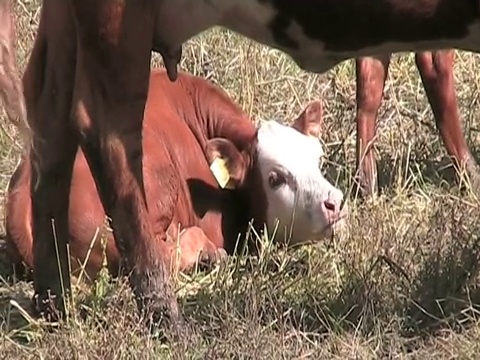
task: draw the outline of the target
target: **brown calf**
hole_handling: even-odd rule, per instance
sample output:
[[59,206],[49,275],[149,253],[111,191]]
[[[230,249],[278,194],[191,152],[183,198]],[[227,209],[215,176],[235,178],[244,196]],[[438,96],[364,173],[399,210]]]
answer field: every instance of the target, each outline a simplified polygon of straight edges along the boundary
[[[431,107],[436,121],[436,125],[448,154],[452,158],[455,168],[460,172],[465,171],[474,179],[479,176],[475,160],[467,146],[461,125],[455,93],[453,69],[454,55],[454,50],[444,50],[431,52],[419,52],[415,54],[415,60]],[[391,55],[356,58],[357,86],[357,112],[356,116],[357,130],[357,172],[360,190],[363,195],[371,195],[377,191],[377,170],[373,145],[376,132],[376,122],[382,98]]]
[[[157,317],[164,313],[176,323],[182,318],[169,283],[166,269],[167,257],[160,256],[159,242],[154,241],[154,230],[149,218],[142,171],[142,121],[149,81],[151,49],[162,54],[170,78],[174,80],[183,42],[212,26],[220,25],[287,53],[305,70],[324,72],[346,59],[377,54],[428,49],[456,48],[480,51],[478,0],[370,0],[366,1],[292,0],[44,0],[39,28],[24,80],[28,117],[34,133],[33,145],[35,149],[31,154],[35,302],[39,311],[57,317],[55,309],[62,310],[62,295],[68,295],[69,283],[67,260],[69,186],[78,143],[82,146],[106,212],[112,220],[112,226],[120,253],[131,273],[130,281],[141,309],[151,305],[149,312]],[[58,242],[60,271],[51,259],[55,257]]]
[[[181,73],[175,84],[169,81],[164,70],[152,70],[143,126],[144,177],[149,213],[157,240],[165,243],[161,249],[169,256],[171,266],[184,270],[192,267],[202,253],[206,259],[215,259],[226,251],[231,254],[237,246],[238,235],[243,239],[251,219],[258,233],[266,223],[271,236],[277,226],[275,241],[287,239],[289,244],[321,239],[331,234],[332,227],[341,224],[346,211],[340,212],[343,194],[323,177],[317,165],[323,150],[318,139],[322,123],[322,108],[320,102],[312,102],[293,123],[292,127],[272,121],[263,122],[257,129],[243,111],[230,100],[225,93],[204,79]],[[105,214],[83,152],[79,149],[75,161],[70,192],[69,223],[69,240],[72,269],[76,274],[84,263],[87,275],[95,277],[102,264],[102,243],[95,235],[104,226]],[[7,249],[13,263],[19,265],[23,262],[30,268],[34,267],[32,248],[30,181],[29,157],[25,156],[13,174],[8,188],[6,210]],[[109,269],[114,275],[118,274],[120,259],[113,237],[109,232],[100,231],[107,239],[106,255]],[[213,176],[218,155],[225,159],[230,179],[226,179],[228,186],[236,190],[223,190]],[[291,149],[284,150],[284,143],[291,144]]]

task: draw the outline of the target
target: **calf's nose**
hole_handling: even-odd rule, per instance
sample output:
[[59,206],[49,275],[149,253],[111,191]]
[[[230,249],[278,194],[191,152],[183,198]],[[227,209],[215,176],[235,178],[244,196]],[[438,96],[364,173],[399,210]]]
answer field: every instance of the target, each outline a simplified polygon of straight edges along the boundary
[[323,205],[328,217],[332,220],[336,220],[336,219],[340,214],[342,210],[344,203],[343,205],[344,200],[343,193],[339,190],[334,190],[329,193],[328,197],[325,201],[324,199]]

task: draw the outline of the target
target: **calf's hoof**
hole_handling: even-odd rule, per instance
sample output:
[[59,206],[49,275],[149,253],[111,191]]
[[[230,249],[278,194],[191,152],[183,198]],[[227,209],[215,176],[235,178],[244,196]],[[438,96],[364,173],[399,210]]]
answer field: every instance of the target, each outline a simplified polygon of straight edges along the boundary
[[199,260],[198,265],[199,263],[199,269],[204,270],[209,270],[213,268],[216,264],[219,264],[225,261],[228,257],[228,255],[225,249],[221,248],[216,248],[214,252],[202,251],[200,253]]

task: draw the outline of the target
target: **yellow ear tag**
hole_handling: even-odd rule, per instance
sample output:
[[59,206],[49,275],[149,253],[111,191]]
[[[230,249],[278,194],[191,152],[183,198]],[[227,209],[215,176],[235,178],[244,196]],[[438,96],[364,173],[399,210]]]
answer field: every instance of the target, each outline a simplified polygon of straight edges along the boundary
[[233,189],[232,185],[229,186],[230,176],[229,172],[226,166],[225,160],[217,157],[212,163],[210,166],[210,169],[212,173],[216,179],[220,187],[223,188]]

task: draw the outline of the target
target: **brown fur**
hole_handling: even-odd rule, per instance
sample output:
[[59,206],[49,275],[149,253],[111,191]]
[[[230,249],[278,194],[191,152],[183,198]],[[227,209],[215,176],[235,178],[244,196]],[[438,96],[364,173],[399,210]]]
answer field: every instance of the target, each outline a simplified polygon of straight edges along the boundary
[[[467,146],[461,124],[455,92],[453,71],[454,51],[449,50],[429,52],[420,52],[415,54],[416,63],[431,107],[436,121],[436,125],[448,154],[452,159],[456,168],[460,172],[465,170],[474,179],[479,177],[478,170],[475,160]],[[376,121],[383,94],[384,87],[390,61],[391,55],[359,58],[356,61],[357,81],[357,112],[356,116],[357,130],[357,169],[360,188],[364,195],[369,195],[376,192],[377,186],[377,172],[373,145],[375,140],[376,128]]]

